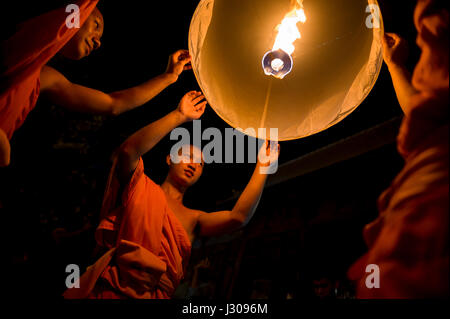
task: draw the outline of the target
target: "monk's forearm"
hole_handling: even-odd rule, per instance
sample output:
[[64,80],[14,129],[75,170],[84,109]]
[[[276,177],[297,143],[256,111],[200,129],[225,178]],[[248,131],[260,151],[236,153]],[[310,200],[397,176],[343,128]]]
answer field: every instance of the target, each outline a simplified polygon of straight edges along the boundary
[[112,99],[112,113],[116,115],[120,114],[135,108],[141,106],[149,101],[156,96],[166,88],[170,85],[176,82],[178,77],[174,74],[164,73],[142,84],[132,88],[124,90],[111,93],[109,95]]
[[9,165],[10,161],[10,144],[6,134],[1,128],[0,130],[0,167],[5,167]]
[[94,114],[111,115],[118,115],[144,104],[157,95],[168,86],[177,80],[177,76],[167,73],[158,76],[142,84],[132,88],[112,93],[107,93],[70,82],[67,78],[58,71],[48,66],[44,66],[40,72],[41,93],[44,94],[54,103],[75,111]]
[[253,215],[257,207],[264,189],[267,178],[267,174],[260,174],[260,166],[258,163],[254,172],[249,182],[233,208],[232,213],[236,219],[241,221],[244,225],[249,222]]
[[174,128],[184,123],[183,115],[178,111],[174,111],[159,120],[141,129],[126,140],[120,147],[118,155],[119,162],[118,163],[118,168],[120,179],[124,182],[128,181],[137,166],[140,157],[149,151],[166,135]]
[[406,113],[410,98],[417,92],[412,85],[411,80],[411,73],[404,66],[393,64],[388,65],[395,91],[400,105],[403,111]]
[[171,131],[178,126],[184,123],[185,119],[179,111],[175,110],[167,115],[141,129],[126,140],[122,146],[122,147],[133,159],[137,159],[149,151],[163,138]]

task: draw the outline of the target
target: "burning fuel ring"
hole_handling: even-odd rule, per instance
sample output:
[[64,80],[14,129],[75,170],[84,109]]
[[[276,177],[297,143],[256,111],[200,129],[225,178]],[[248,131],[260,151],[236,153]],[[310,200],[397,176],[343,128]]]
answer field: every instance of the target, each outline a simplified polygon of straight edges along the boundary
[[270,51],[265,54],[263,58],[262,63],[263,68],[266,75],[272,75],[277,78],[281,79],[291,72],[293,64],[292,57],[284,51],[280,49],[274,51]]

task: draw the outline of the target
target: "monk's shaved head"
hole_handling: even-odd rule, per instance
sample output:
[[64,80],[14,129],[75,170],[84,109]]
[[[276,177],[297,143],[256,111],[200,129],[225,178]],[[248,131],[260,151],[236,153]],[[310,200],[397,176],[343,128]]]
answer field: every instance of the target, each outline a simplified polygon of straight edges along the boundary
[[104,28],[104,19],[102,14],[98,8],[95,8],[80,29],[72,39],[61,49],[60,53],[64,56],[70,59],[78,60],[91,54],[95,50],[99,48],[101,44],[101,38],[103,34]]

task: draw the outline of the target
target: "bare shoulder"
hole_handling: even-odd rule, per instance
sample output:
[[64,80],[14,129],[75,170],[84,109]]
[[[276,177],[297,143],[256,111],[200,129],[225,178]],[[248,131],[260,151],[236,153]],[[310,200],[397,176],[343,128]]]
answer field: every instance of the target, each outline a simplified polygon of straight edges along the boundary
[[201,210],[192,210],[193,217],[194,215],[197,222],[198,222],[199,219],[203,216],[207,215],[209,213]]
[[195,237],[196,230],[198,226],[199,216],[206,213],[199,210],[191,209],[178,202],[170,200],[168,197],[168,204],[170,208],[177,218],[181,223],[189,235],[191,239]]
[[40,83],[41,91],[45,91],[53,88],[57,85],[62,84],[69,81],[60,73],[60,72],[53,68],[49,66],[45,65],[41,70],[40,77]]
[[190,228],[193,230],[197,228],[198,226],[199,221],[200,217],[207,213],[204,212],[204,211],[187,208],[186,209],[186,213],[185,215],[189,221]]
[[208,214],[207,212],[199,210],[191,209],[189,209],[191,217],[192,224],[191,225],[193,233],[197,236],[199,234],[201,225],[201,220],[202,216],[204,216]]
[[187,214],[194,223],[196,224],[201,216],[208,213],[205,212],[200,210],[198,210],[188,208],[186,208],[186,212]]

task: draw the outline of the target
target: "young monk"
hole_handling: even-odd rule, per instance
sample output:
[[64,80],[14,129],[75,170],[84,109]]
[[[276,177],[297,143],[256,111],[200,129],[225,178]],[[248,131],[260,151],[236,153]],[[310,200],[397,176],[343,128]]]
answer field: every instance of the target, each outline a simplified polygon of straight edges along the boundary
[[167,156],[166,160],[170,171],[161,187],[144,174],[144,167],[142,156],[153,148],[161,139],[178,126],[186,122],[199,119],[204,112],[206,102],[201,102],[204,96],[199,92],[190,92],[183,97],[178,108],[159,120],[143,128],[126,140],[116,154],[102,209],[103,218],[96,232],[96,241],[110,250],[87,270],[80,280],[80,288],[67,289],[64,298],[137,298],[141,299],[170,298],[183,276],[190,253],[191,243],[196,236],[214,236],[233,231],[243,226],[251,219],[261,196],[267,177],[264,169],[268,169],[278,159],[279,147],[277,143],[266,143],[266,147],[262,147],[261,152],[265,151],[268,158],[267,164],[262,164],[259,160],[248,184],[232,210],[209,213],[185,207],[182,200],[187,189],[197,182],[202,174],[204,164],[201,151],[192,145],[188,157],[181,152]]
[[[399,102],[405,114],[397,140],[398,149],[405,161],[405,166],[390,186],[380,197],[378,203],[380,215],[375,221],[365,227],[364,236],[369,248],[368,253],[351,267],[349,276],[357,281],[357,297],[362,298],[440,298],[449,296],[449,125],[448,108],[449,88],[449,13],[442,2],[430,0],[419,0],[413,17],[418,31],[417,44],[423,50],[412,77],[404,65],[407,55],[406,42],[395,34],[386,34],[384,41],[384,58],[390,72]],[[375,288],[371,286],[378,281],[367,276],[378,275],[371,270],[366,274],[366,266],[373,264],[379,267],[379,286]]]
[[46,64],[58,53],[67,58],[77,60],[84,58],[100,47],[104,24],[102,15],[96,7],[98,0],[80,0],[75,3],[79,6],[81,28],[69,28],[66,20],[69,15],[63,8],[52,11],[27,21],[23,23],[15,34],[0,45],[0,168],[9,165],[10,159],[10,140],[15,132],[24,122],[29,112],[33,109],[40,94],[45,95],[51,102],[72,110],[94,114],[117,115],[142,105],[146,103],[167,87],[176,81],[183,70],[190,69],[189,63],[190,59],[188,52],[184,50],[179,50],[170,57],[166,72],[136,87],[112,93],[105,93],[76,84],[71,82],[59,72]]

